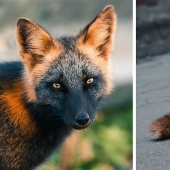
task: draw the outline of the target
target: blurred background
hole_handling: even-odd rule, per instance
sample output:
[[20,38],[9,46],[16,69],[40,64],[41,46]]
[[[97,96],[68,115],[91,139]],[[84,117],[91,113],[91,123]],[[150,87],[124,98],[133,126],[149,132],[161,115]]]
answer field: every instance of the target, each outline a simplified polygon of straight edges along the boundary
[[15,37],[15,29],[17,21],[20,17],[26,17],[36,22],[50,32],[52,36],[74,35],[84,28],[88,23],[92,21],[97,14],[107,5],[113,5],[117,14],[118,21],[116,30],[114,51],[112,56],[113,64],[113,75],[115,87],[114,91],[102,104],[101,108],[98,112],[95,123],[87,129],[82,131],[76,131],[69,137],[64,145],[60,150],[60,154],[56,153],[50,158],[47,160],[46,164],[36,169],[39,170],[116,170],[131,169],[132,163],[132,83],[132,13],[132,0],[121,1],[113,0],[92,0],[94,1],[86,0],[40,0],[0,0],[0,62],[4,61],[19,60]]
[[170,12],[169,14],[170,8],[170,0],[137,0],[136,17],[137,15],[136,26],[137,30],[136,31],[136,44],[137,58],[137,62],[150,59],[149,60],[153,59],[153,57],[167,53],[170,53],[170,23]]

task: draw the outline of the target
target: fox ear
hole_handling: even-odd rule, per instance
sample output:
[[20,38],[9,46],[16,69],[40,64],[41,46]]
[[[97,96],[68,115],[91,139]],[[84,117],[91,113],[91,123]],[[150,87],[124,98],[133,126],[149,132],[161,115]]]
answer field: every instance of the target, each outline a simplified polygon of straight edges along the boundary
[[104,8],[90,24],[86,26],[84,30],[78,35],[77,44],[77,48],[78,46],[79,50],[90,56],[99,56],[105,58],[103,59],[108,59],[112,50],[113,44],[113,39],[115,30],[116,20],[116,15],[115,15],[113,6],[109,5]]
[[28,19],[24,18],[20,18],[18,21],[17,25],[16,34],[17,41],[19,48],[21,58],[23,62],[27,65],[28,69],[32,69],[36,64],[42,61],[44,57],[50,53],[53,49],[58,50],[59,50],[59,44],[55,41],[52,38],[49,33],[48,33],[41,27],[37,24]]

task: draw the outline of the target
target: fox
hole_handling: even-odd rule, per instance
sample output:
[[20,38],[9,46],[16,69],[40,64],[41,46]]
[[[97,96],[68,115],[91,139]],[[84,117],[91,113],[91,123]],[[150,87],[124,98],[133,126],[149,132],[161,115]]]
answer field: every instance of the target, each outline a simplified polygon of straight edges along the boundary
[[168,114],[167,114],[159,118],[152,122],[150,126],[149,131],[152,137],[155,139],[161,140],[166,139],[170,139],[170,113]]
[[17,23],[16,30],[16,39],[19,51],[20,61],[0,62],[0,170],[29,170],[34,169],[42,164],[51,156],[53,152],[59,149],[62,145],[67,137],[75,130],[82,130],[86,128],[94,122],[97,108],[99,104],[106,96],[110,94],[113,89],[113,84],[111,66],[111,55],[113,48],[116,23],[116,14],[112,5],[108,5],[82,30],[75,36],[62,36],[54,39],[44,28],[27,18],[20,18]]

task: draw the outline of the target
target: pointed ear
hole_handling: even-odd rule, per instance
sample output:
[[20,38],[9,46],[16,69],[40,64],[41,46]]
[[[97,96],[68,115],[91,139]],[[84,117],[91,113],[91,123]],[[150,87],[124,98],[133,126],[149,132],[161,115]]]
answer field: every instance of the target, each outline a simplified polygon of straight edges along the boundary
[[116,15],[115,15],[113,6],[109,5],[111,6],[106,6],[97,16],[90,24],[86,26],[84,30],[78,35],[77,43],[77,47],[78,47],[80,51],[90,56],[99,56],[105,58],[103,59],[108,59],[112,50],[113,44],[113,39],[115,30],[116,22]]
[[17,41],[19,48],[21,58],[24,63],[25,63],[29,70],[33,68],[36,64],[41,62],[45,56],[49,54],[50,52],[54,50],[58,51],[60,48],[60,44],[53,40],[53,39],[50,35],[49,33],[48,33],[41,27],[37,24],[28,19],[24,18],[20,18],[18,21],[17,25],[16,34]]

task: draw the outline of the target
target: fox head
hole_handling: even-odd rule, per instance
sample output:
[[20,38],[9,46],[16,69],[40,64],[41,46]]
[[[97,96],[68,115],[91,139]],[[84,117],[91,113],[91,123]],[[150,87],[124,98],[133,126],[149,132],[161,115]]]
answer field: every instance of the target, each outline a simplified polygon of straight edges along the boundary
[[112,76],[110,73],[110,57],[113,45],[113,40],[116,22],[116,16],[112,6],[107,6],[101,11],[93,21],[89,24],[76,36],[62,37],[55,39],[46,31],[37,24],[28,19],[24,18],[19,19],[17,25],[16,34],[21,60],[23,63],[25,69],[23,75],[23,79],[26,96],[28,102],[34,102],[53,107],[57,116],[61,117],[64,123],[69,126],[76,129],[82,129],[87,127],[94,120],[96,107],[97,109],[98,102],[112,90]]

